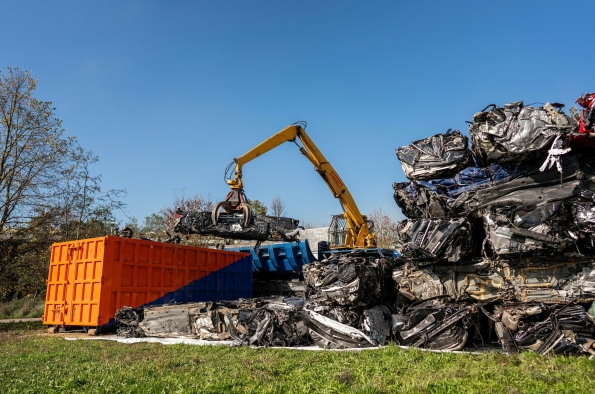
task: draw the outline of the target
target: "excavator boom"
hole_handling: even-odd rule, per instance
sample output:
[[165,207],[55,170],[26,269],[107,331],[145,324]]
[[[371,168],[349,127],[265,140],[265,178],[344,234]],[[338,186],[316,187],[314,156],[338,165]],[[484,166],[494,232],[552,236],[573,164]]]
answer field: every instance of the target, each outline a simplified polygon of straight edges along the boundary
[[[341,237],[344,244],[332,244],[331,247],[347,247],[352,248],[375,247],[376,245],[372,222],[368,221],[366,216],[362,215],[350,192],[336,171],[324,156],[305,131],[305,124],[297,123],[285,128],[233,161],[230,166],[235,165],[234,174],[225,180],[233,191],[228,195],[226,209],[234,209],[245,199],[243,193],[242,171],[243,165],[286,142],[294,142],[298,147],[301,153],[313,164],[315,169],[326,183],[334,197],[338,199],[344,211],[343,215],[346,222],[346,237]],[[297,140],[301,142],[302,146],[298,145]]]

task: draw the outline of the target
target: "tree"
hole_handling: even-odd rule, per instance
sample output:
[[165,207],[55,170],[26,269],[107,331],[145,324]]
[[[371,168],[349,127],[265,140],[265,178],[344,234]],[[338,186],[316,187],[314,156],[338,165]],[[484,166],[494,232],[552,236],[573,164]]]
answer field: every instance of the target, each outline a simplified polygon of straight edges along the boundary
[[0,233],[4,233],[7,229],[16,230],[34,216],[50,208],[52,199],[60,198],[60,188],[63,184],[59,178],[70,169],[69,155],[74,149],[76,142],[74,138],[62,138],[63,132],[60,119],[55,119],[51,102],[43,102],[33,96],[36,86],[36,81],[32,79],[29,73],[8,67],[7,75],[0,75]]
[[374,230],[378,247],[382,248],[395,249],[398,244],[398,238],[397,223],[391,219],[389,215],[382,208],[378,208],[371,213],[368,217],[368,219],[374,222]]
[[276,196],[272,199],[271,206],[272,216],[283,216],[285,215],[286,207],[284,201],[279,197],[281,196]]
[[139,236],[151,239],[164,239],[166,236],[165,230],[166,232],[165,221],[163,215],[163,210],[158,213],[154,213],[146,217],[145,217],[143,225],[140,229]]
[[29,73],[8,67],[5,75],[0,72],[0,299],[45,290],[45,281],[49,259],[49,246],[54,242],[105,235],[109,233],[108,223],[114,220],[113,211],[125,206],[120,200],[125,190],[112,190],[102,194],[100,187],[101,177],[91,175],[90,168],[98,159],[93,153],[80,147],[75,137],[64,137],[61,121],[54,116],[54,109],[51,102],[40,101],[34,97],[36,82]]
[[61,229],[61,234],[64,239],[79,239],[108,234],[111,230],[109,223],[115,220],[113,216],[113,210],[123,209],[124,205],[121,200],[126,193],[124,190],[111,190],[102,194],[100,184],[102,176],[92,176],[89,168],[99,160],[91,151],[85,151],[79,146],[74,146],[69,155],[69,165],[61,175],[61,183],[58,188],[59,192],[53,204],[54,209],[58,215],[57,220],[58,224]]
[[252,200],[248,199],[248,204],[252,209],[255,214],[263,216],[267,214],[268,209],[265,204],[264,204],[258,200]]
[[[178,218],[176,211],[180,210],[184,212],[189,211],[212,211],[214,205],[210,194],[206,196],[196,194],[190,197],[186,197],[184,190],[178,190],[174,192],[172,205],[163,208],[160,214],[162,215],[164,227],[164,233],[174,234],[173,229]],[[182,240],[182,243],[194,246],[209,246],[221,242],[221,238],[210,236],[206,236],[193,234],[185,236]]]
[[154,213],[144,218],[144,222],[140,225],[138,220],[134,217],[130,218],[124,226],[132,230],[133,237],[138,238],[145,238],[153,240],[163,240],[168,238],[166,231],[167,231],[165,223],[164,212],[163,210],[157,213]]

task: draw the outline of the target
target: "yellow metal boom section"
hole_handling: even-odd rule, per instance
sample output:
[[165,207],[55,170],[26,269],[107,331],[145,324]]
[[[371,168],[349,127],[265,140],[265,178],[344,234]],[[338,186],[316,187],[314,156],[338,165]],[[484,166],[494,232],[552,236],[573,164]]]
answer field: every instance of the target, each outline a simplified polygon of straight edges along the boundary
[[347,234],[344,247],[376,247],[375,234],[369,229],[367,217],[361,214],[351,194],[341,178],[300,125],[291,125],[280,131],[240,157],[234,160],[235,164],[235,171],[233,179],[228,179],[227,182],[232,189],[243,190],[242,175],[242,169],[243,165],[286,142],[300,140],[304,147],[298,146],[301,152],[314,166],[331,191],[334,197],[340,201],[347,224]]

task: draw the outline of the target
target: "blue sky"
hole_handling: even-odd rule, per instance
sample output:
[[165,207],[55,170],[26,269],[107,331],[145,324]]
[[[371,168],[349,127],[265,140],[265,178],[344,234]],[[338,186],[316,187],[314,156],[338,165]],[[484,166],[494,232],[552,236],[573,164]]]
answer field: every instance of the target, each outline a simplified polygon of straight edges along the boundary
[[[224,198],[229,190],[223,180],[224,167],[233,159],[291,123],[306,119],[310,136],[341,175],[364,214],[381,207],[395,219],[403,218],[392,197],[392,182],[406,180],[393,150],[414,141],[455,127],[467,133],[466,121],[487,104],[523,100],[528,103],[552,101],[567,103],[567,110],[581,93],[595,90],[595,78],[590,70],[595,61],[592,39],[595,2],[513,1],[487,2],[457,1],[191,1],[44,2],[4,0],[0,17],[0,68],[9,66],[31,71],[38,83],[37,98],[53,101],[67,134],[77,136],[82,146],[95,152],[101,160],[93,170],[103,176],[103,189],[127,188],[127,216],[142,218],[170,204],[175,190],[185,190],[186,195],[210,193],[215,201]],[[341,211],[338,203],[293,144],[286,144],[244,166],[244,180],[247,197],[269,203],[277,194],[286,202],[288,216],[319,225],[328,224],[330,215]]]

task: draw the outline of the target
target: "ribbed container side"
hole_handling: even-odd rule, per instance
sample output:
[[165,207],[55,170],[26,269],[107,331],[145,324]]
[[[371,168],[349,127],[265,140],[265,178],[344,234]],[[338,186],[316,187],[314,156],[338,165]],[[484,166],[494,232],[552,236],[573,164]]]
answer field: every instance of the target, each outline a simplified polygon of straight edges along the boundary
[[168,302],[218,301],[224,299],[248,298],[252,296],[251,266],[249,254],[142,240],[109,236],[105,237],[59,243],[52,245],[44,319],[44,324],[60,325],[99,326],[109,323],[117,309],[124,306],[137,307],[148,304],[160,304]]
[[315,259],[310,249],[308,239],[296,243],[286,242],[288,243],[265,244],[260,246],[258,253],[256,253],[254,246],[229,247],[225,250],[250,253],[252,269],[253,273],[264,274],[269,273],[273,274],[278,273],[301,273],[303,265],[313,262]]

